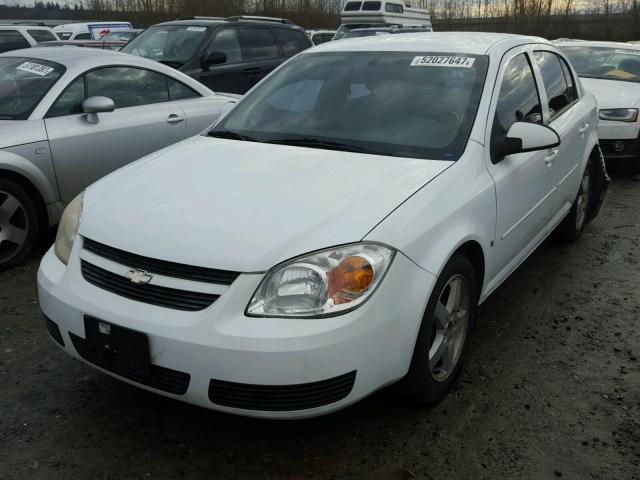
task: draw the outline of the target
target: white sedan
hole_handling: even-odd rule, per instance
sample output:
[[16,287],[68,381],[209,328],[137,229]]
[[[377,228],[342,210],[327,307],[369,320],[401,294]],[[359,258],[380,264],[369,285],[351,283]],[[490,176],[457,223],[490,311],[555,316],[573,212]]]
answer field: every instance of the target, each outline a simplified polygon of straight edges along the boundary
[[90,187],[66,209],[55,245],[44,257],[38,275],[40,302],[50,334],[69,354],[130,384],[205,407],[243,415],[276,418],[307,418],[340,409],[387,385],[401,381],[407,395],[426,403],[442,399],[455,381],[480,305],[551,232],[574,241],[599,208],[602,173],[597,144],[597,112],[594,97],[584,92],[571,66],[556,48],[542,39],[498,34],[429,33],[385,36],[328,43],[297,55],[258,86],[210,131],[126,167]]
[[625,43],[581,41],[554,42],[570,60],[580,77],[585,88],[594,95],[598,103],[600,120],[599,129],[600,145],[608,162],[640,173],[640,124],[638,116],[640,105],[640,45]]

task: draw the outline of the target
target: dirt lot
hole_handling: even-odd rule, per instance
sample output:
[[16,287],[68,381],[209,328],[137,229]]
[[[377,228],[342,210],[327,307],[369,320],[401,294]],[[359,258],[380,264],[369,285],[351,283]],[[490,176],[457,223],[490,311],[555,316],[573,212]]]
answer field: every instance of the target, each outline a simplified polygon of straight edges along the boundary
[[640,479],[640,184],[637,177],[616,177],[600,215],[576,245],[544,244],[481,308],[481,319],[455,392],[433,409],[407,405],[385,390],[342,412],[315,420],[281,423],[240,418],[192,407],[136,389],[92,370],[61,352],[48,337],[37,304],[35,280],[39,257],[47,246],[43,245],[27,266],[0,275],[0,479],[127,479],[131,478],[288,479],[517,479]]

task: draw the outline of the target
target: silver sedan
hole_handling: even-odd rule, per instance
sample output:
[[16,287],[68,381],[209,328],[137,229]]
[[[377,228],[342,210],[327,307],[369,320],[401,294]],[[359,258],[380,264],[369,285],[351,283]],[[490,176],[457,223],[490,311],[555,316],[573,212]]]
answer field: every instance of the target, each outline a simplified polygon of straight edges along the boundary
[[237,99],[234,95],[216,94],[193,79],[167,66],[139,57],[108,51],[67,47],[50,47],[12,51],[0,55],[0,269],[22,262],[31,249],[40,231],[58,222],[64,206],[88,185],[114,170],[152,152],[199,133],[218,118],[222,112],[230,109]]

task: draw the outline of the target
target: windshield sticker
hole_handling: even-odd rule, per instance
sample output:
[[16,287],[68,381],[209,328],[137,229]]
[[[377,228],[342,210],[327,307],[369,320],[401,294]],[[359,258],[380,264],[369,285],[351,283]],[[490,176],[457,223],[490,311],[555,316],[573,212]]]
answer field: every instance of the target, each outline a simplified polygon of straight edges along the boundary
[[31,62],[25,62],[15,68],[19,70],[38,75],[43,77],[46,76],[55,70],[54,68],[39,64]]
[[475,62],[475,58],[454,56],[416,56],[411,63],[410,66],[424,66],[428,67],[433,66],[444,67],[471,68]]
[[191,26],[187,28],[187,31],[194,32],[204,32],[206,29],[206,27],[197,27]]
[[616,51],[615,49],[615,53],[620,54],[624,54],[635,55],[640,56],[640,51],[634,50],[617,49]]

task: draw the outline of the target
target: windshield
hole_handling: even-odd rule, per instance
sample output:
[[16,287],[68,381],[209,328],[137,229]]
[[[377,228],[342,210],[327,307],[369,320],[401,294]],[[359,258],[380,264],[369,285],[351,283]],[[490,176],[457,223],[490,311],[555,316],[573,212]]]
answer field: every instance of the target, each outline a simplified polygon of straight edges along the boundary
[[191,59],[196,53],[207,36],[207,27],[179,25],[168,25],[149,28],[133,39],[120,51],[148,58],[175,66],[181,66]]
[[640,49],[615,47],[569,46],[559,47],[569,59],[580,77],[594,78],[635,82],[640,82]]
[[456,160],[464,150],[475,116],[485,78],[488,61],[484,56],[449,54],[422,54],[392,51],[384,52],[316,53],[303,55],[289,62],[240,103],[210,134],[217,137],[404,157]]
[[2,57],[0,61],[0,120],[23,120],[28,118],[43,97],[64,73],[65,69],[62,65],[45,60],[20,57]]

